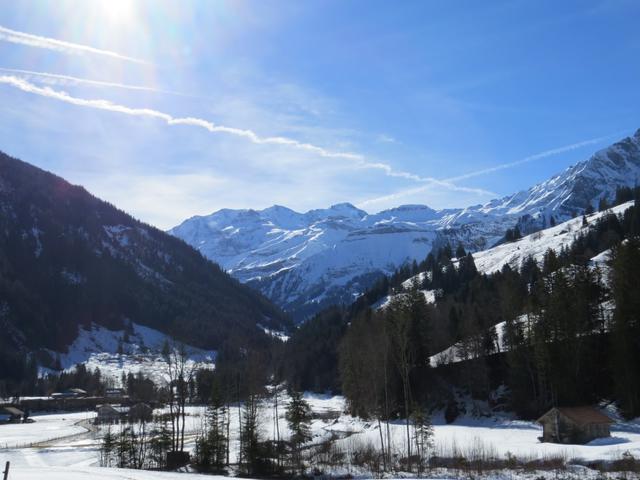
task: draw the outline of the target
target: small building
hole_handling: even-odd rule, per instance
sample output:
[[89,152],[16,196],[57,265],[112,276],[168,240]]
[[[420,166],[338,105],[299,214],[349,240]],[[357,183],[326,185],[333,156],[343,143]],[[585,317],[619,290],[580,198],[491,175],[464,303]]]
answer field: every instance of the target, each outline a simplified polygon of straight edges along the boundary
[[598,438],[611,437],[610,426],[615,421],[595,408],[587,406],[579,407],[554,407],[537,420],[543,427],[543,436],[539,439],[543,442],[569,444],[584,444]]
[[25,413],[15,407],[11,406],[6,406],[4,407],[0,407],[0,423],[20,423]]
[[129,411],[129,407],[119,405],[103,404],[97,406],[96,409],[97,415],[94,423],[99,424],[106,423],[104,424],[114,423],[118,423],[122,420],[127,418]]
[[125,395],[124,389],[120,388],[109,388],[105,390],[105,397],[110,398],[117,398],[124,397]]

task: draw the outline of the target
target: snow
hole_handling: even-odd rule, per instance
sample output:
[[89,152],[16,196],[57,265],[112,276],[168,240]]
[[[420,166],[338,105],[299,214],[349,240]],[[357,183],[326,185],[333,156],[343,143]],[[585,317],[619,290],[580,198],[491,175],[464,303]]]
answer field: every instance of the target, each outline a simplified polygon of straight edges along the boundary
[[40,414],[30,417],[36,421],[33,423],[0,425],[0,448],[14,448],[26,445],[48,441],[52,439],[73,435],[85,432],[87,430],[78,424],[95,416],[94,412],[83,412],[79,413],[49,414]]
[[288,341],[290,337],[284,333],[284,332],[271,329],[268,328],[260,324],[257,324],[257,327],[264,331],[264,333],[270,336],[278,339],[283,342],[284,342]]
[[[48,466],[44,467],[20,467],[11,469],[11,480],[39,480],[43,479],[52,480],[85,480],[90,478],[97,480],[177,480],[202,479],[203,475],[193,473],[163,472],[148,471],[125,469],[111,469],[79,465],[70,467],[52,467]],[[206,476],[205,479],[216,480],[221,480],[229,477],[217,476]]]
[[[473,254],[475,264],[479,271],[487,274],[499,271],[507,264],[514,268],[519,268],[522,262],[526,257],[531,256],[540,263],[549,248],[557,253],[564,247],[571,244],[575,238],[589,229],[591,224],[609,213],[620,214],[632,206],[634,202],[628,202],[603,212],[598,212],[587,216],[588,225],[582,226],[582,217],[578,217],[550,228],[526,236],[514,242],[502,244],[493,248]],[[596,263],[601,263],[606,259],[605,252],[592,259]]]
[[[98,467],[98,449],[101,436],[106,427],[101,425],[96,432],[88,432],[82,425],[95,414],[88,413],[33,415],[35,422],[30,424],[0,425],[0,461],[11,461],[11,479],[61,478],[70,479],[92,477],[111,480],[192,478],[190,474],[150,472],[102,468]],[[469,455],[480,450],[503,459],[509,454],[524,460],[539,459],[560,456],[568,460],[579,459],[587,461],[619,459],[626,451],[638,458],[640,454],[640,419],[613,424],[611,438],[597,440],[585,445],[562,445],[538,442],[542,432],[540,426],[532,422],[515,420],[506,414],[484,417],[461,416],[452,424],[445,424],[442,413],[438,412],[433,416],[435,452],[442,457],[456,452]],[[348,451],[368,443],[378,446],[379,436],[377,423],[345,415],[346,403],[344,397],[306,393],[305,398],[311,405],[314,415],[311,427],[312,439],[310,444],[314,445],[333,437],[338,448]],[[205,407],[192,406],[187,408],[186,445],[189,450],[193,448],[196,435],[203,429]],[[263,401],[259,409],[262,438],[274,438],[275,425],[271,401]],[[405,432],[404,422],[398,420],[390,423],[392,442],[396,450],[403,451]],[[238,418],[238,406],[231,406],[232,460],[235,460],[239,444],[237,436]],[[285,437],[289,434],[285,418],[286,395],[280,395],[280,415],[278,419],[281,435]],[[436,478],[452,478],[441,472]],[[615,411],[607,411],[612,417],[616,418]],[[510,473],[508,478],[521,478]],[[33,447],[26,444],[41,442]],[[589,477],[590,473],[586,470],[583,474]],[[360,477],[368,477],[360,471]],[[48,441],[57,436],[58,440]]]
[[[161,354],[161,351],[166,342],[171,345],[174,343],[170,337],[154,329],[131,322],[128,340],[124,330],[110,330],[102,326],[94,324],[88,329],[81,328],[77,337],[69,347],[66,353],[48,352],[59,359],[63,369],[70,369],[81,363],[91,370],[99,368],[104,376],[109,377],[116,383],[120,381],[122,373],[131,373],[135,374],[141,371],[154,380],[159,382],[165,381],[166,363]],[[200,365],[212,368],[216,357],[216,352],[199,349],[191,346],[186,346],[190,361]],[[121,346],[123,353],[118,353]]]
[[41,240],[41,234],[45,233],[36,226],[34,226],[31,231],[31,233],[36,243],[34,251],[34,255],[38,258],[42,255],[43,248]]

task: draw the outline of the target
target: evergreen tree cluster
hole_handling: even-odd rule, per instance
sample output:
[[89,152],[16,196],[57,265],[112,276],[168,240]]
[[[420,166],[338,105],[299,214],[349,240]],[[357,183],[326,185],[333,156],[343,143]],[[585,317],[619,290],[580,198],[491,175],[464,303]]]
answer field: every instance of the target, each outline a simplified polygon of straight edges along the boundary
[[84,189],[28,164],[0,153],[0,298],[0,324],[3,334],[0,339],[0,378],[10,390],[33,370],[29,354],[39,352],[35,359],[40,365],[55,369],[55,359],[45,353],[45,349],[61,352],[76,339],[80,328],[90,328],[94,323],[115,330],[126,330],[131,321],[154,328],[190,345],[216,350],[233,335],[241,335],[249,345],[267,342],[257,323],[278,330],[289,330],[291,323],[287,316],[258,293],[238,282],[181,240],[141,222],[90,194]]
[[[523,417],[532,418],[554,405],[577,405],[594,403],[603,399],[616,399],[626,415],[640,415],[640,348],[638,330],[640,311],[637,292],[640,252],[638,241],[640,233],[640,210],[637,203],[620,215],[606,214],[596,221],[585,217],[589,228],[558,252],[549,249],[539,263],[529,256],[517,269],[507,266],[491,276],[478,273],[472,256],[459,247],[455,253],[447,245],[427,257],[420,265],[426,273],[417,277],[410,289],[393,288],[405,280],[391,279],[381,284],[349,308],[334,311],[335,329],[326,337],[341,343],[336,356],[341,390],[348,399],[352,413],[367,417],[392,418],[397,415],[408,419],[415,406],[451,404],[451,387],[462,389],[475,397],[489,400],[491,391],[501,385],[509,386],[511,408]],[[310,363],[297,361],[318,337],[303,332],[320,332],[327,317],[320,314],[292,336],[291,378],[296,378],[319,390],[336,387],[330,382],[308,381],[314,369],[296,367]],[[455,356],[463,361],[450,365],[431,365],[429,357],[455,344]],[[590,258],[610,249],[609,284],[602,279],[606,272],[590,263]],[[638,198],[638,189],[623,189],[617,193],[615,204]],[[371,310],[368,302],[385,294],[392,298],[383,309]],[[426,304],[424,290],[437,292],[437,304]],[[397,278],[410,277],[417,268],[408,265]],[[332,366],[333,351],[328,348],[323,364]],[[607,306],[610,299],[615,307],[612,313]]]

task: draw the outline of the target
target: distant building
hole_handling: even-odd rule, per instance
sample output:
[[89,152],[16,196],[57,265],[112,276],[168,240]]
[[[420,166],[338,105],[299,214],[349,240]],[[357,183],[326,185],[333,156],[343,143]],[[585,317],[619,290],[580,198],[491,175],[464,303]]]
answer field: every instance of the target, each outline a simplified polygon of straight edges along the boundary
[[126,419],[129,411],[129,407],[119,405],[103,404],[96,407],[97,416],[95,420],[95,424],[106,423],[119,423],[121,420]]
[[598,438],[610,437],[610,425],[615,422],[606,415],[592,407],[584,406],[582,407],[556,407],[551,409],[537,420],[543,427],[543,436],[539,439],[543,442],[569,444],[584,444]]
[[95,424],[107,423],[118,423],[126,421],[133,422],[147,422],[152,420],[153,409],[150,405],[143,403],[139,403],[130,407],[128,406],[106,404],[98,405],[96,408],[97,416],[95,420]]
[[20,423],[24,415],[22,411],[12,406],[6,406],[4,407],[0,407],[0,423]]
[[124,389],[120,388],[110,388],[105,390],[105,397],[110,398],[115,398],[124,397],[125,395]]
[[86,397],[88,393],[84,390],[79,388],[71,388],[61,392],[57,392],[50,395],[55,398],[73,398]]

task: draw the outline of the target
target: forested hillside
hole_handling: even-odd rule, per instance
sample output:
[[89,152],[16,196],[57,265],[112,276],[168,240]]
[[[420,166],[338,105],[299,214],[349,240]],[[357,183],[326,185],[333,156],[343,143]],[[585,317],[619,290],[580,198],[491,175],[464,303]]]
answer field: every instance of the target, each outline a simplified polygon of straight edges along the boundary
[[[614,204],[622,204],[617,215],[604,203],[600,213],[572,220],[583,225],[579,232],[557,250],[549,248],[539,261],[525,251],[517,265],[506,264],[490,275],[479,271],[473,256],[462,249],[447,246],[429,255],[422,264],[400,270],[392,279],[382,282],[350,308],[320,314],[295,333],[287,346],[290,356],[290,379],[306,388],[331,388],[334,384],[321,382],[328,375],[313,368],[314,338],[319,326],[335,325],[326,332],[339,347],[320,354],[321,366],[334,366],[334,374],[354,413],[370,416],[410,415],[415,405],[442,405],[453,418],[460,407],[455,398],[461,392],[494,404],[502,403],[523,417],[532,418],[554,405],[578,405],[616,399],[623,413],[631,417],[640,414],[640,301],[636,291],[640,282],[640,224],[639,189],[619,189]],[[438,353],[452,346],[455,362],[440,362]],[[495,399],[495,392],[506,386],[504,398]],[[568,223],[557,228],[568,230]]]
[[113,329],[123,329],[130,321],[152,327],[191,345],[211,349],[218,349],[230,338],[247,345],[264,343],[267,339],[262,328],[287,331],[290,321],[281,311],[258,293],[242,285],[181,240],[143,223],[90,194],[81,187],[72,185],[59,177],[0,153],[0,362],[0,377],[10,375],[20,378],[26,352],[40,352],[39,360],[46,365],[50,361],[43,349],[62,351],[75,339],[81,326],[88,327],[93,323]]

